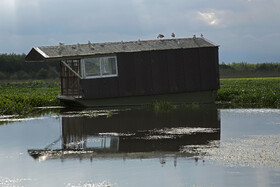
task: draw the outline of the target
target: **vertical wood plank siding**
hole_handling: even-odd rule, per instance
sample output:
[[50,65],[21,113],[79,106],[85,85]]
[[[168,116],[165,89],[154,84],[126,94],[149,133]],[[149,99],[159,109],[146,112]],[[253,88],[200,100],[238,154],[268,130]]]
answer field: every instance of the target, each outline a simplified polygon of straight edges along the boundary
[[151,93],[152,92],[153,84],[151,80],[152,80],[152,68],[151,70],[150,52],[144,52],[140,53],[136,53],[132,56],[134,56],[134,65],[135,73],[134,71],[135,83],[135,88],[134,93],[138,95],[146,95]]
[[118,71],[118,77],[91,79],[82,79],[81,81],[83,98],[88,99],[103,98],[129,96],[174,93],[210,90],[217,90],[219,86],[218,57],[218,47],[208,47],[204,48],[184,49],[179,49],[156,51],[133,52],[127,53],[117,53]]
[[186,84],[185,91],[197,91],[201,90],[201,83],[200,66],[200,62],[199,49],[191,49],[187,50],[183,50],[183,56],[182,54],[184,61],[184,68],[185,72],[184,73]]

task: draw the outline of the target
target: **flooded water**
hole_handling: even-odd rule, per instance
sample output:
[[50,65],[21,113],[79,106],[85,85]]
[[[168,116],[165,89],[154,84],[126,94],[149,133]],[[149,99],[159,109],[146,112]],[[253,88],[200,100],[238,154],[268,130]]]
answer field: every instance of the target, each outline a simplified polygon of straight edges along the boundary
[[146,186],[246,186],[280,186],[280,109],[216,109],[215,105],[200,106],[183,107],[169,111],[155,111],[144,109],[99,110],[62,112],[55,114],[42,115],[38,117],[19,119],[15,116],[0,116],[0,186],[62,186],[69,187]]

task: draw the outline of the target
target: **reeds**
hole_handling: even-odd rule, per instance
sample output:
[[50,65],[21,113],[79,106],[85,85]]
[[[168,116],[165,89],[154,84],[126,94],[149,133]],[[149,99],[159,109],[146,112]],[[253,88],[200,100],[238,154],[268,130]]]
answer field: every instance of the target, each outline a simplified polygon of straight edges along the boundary
[[217,93],[217,97],[216,101],[225,102],[229,102],[233,104],[251,104],[269,107],[278,108],[280,107],[280,78],[279,77],[275,78],[253,78],[231,79],[220,79],[221,86]]
[[[26,82],[4,82],[0,83],[0,115],[13,114],[29,114],[35,107],[52,106],[56,106],[60,105],[60,100],[56,97],[60,95],[60,82],[32,81],[28,81]],[[225,102],[233,104],[252,104],[269,107],[280,108],[280,78],[244,78],[240,79],[220,79],[221,86],[217,93],[217,97],[216,101],[221,102]],[[171,111],[176,108],[176,106],[167,102],[157,101],[151,104],[152,109],[156,112],[167,111]],[[187,105],[187,107],[196,108],[197,104]]]
[[50,106],[55,106],[60,105],[59,99],[57,97],[60,93],[60,87],[59,83],[55,82],[33,81],[26,82],[4,82],[0,83],[0,115],[7,114],[26,114],[31,112],[35,107]]

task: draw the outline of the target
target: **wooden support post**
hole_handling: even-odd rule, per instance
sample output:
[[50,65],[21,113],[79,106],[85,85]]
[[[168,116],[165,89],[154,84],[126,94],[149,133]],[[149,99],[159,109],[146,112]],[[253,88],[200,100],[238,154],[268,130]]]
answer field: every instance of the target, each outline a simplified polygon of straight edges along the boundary
[[65,61],[61,61],[65,66],[77,76],[81,79],[82,79],[82,77],[68,65]]

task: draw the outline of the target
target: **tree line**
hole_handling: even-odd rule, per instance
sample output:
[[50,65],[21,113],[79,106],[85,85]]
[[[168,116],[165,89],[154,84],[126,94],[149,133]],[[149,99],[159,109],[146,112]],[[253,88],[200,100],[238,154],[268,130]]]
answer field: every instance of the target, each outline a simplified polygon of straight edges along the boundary
[[265,63],[251,64],[244,62],[240,62],[238,63],[234,62],[229,64],[225,64],[223,61],[219,66],[220,77],[223,78],[241,78],[260,77],[280,77],[280,63]]
[[56,62],[51,62],[47,63],[41,62],[28,62],[30,63],[25,62],[25,54],[0,54],[0,80],[22,80],[53,79],[58,79],[60,74],[60,64]]
[[[60,75],[60,66],[58,62],[50,62],[46,63],[42,62],[28,62],[30,63],[25,62],[25,54],[0,54],[0,80],[31,80],[54,79],[59,79]],[[265,63],[251,64],[244,62],[238,62],[240,63],[234,62],[229,64],[223,63],[219,64],[220,78],[227,78],[258,77],[280,77],[280,63]]]

